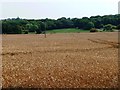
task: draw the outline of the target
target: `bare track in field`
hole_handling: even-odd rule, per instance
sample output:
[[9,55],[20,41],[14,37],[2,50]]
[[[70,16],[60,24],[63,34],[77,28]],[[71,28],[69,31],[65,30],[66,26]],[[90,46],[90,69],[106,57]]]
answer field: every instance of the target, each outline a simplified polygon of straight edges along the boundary
[[118,34],[117,32],[113,32],[111,33],[82,33],[60,34],[48,34],[46,39],[43,35],[3,35],[3,54],[2,52],[3,60],[3,87],[26,87],[47,88],[89,88],[93,87],[96,88],[98,87],[103,88],[107,87],[109,88],[114,87],[118,87],[118,49],[119,45],[118,38]]

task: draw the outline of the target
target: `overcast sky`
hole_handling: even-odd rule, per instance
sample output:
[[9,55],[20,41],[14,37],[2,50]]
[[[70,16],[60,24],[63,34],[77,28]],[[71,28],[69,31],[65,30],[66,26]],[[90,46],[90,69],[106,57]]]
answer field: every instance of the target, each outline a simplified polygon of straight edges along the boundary
[[0,14],[0,18],[14,18],[18,17],[22,18],[33,19],[49,18],[56,19],[62,17],[66,17],[75,18],[75,17],[79,18],[87,16],[88,17],[98,15],[106,15],[113,14],[113,15],[118,13],[118,1],[120,0],[2,0],[2,1],[0,0],[0,9],[1,13]]

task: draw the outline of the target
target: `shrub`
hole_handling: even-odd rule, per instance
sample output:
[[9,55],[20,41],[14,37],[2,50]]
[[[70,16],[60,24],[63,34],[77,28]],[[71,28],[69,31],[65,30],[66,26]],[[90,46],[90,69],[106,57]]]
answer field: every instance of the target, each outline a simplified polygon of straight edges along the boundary
[[111,31],[110,29],[110,32],[114,32],[113,28]]
[[120,30],[120,23],[116,28]]
[[113,25],[112,29],[117,29],[117,26]]
[[24,34],[28,34],[29,33],[28,30],[24,30],[23,33]]
[[94,23],[92,22],[88,22],[84,23],[85,25],[83,29],[88,30],[92,30],[90,29],[94,28]]
[[112,29],[113,26],[110,24],[108,24],[104,26],[104,31],[112,31],[113,27]]
[[95,28],[93,28],[89,30],[91,31],[89,32],[97,32],[99,31]]

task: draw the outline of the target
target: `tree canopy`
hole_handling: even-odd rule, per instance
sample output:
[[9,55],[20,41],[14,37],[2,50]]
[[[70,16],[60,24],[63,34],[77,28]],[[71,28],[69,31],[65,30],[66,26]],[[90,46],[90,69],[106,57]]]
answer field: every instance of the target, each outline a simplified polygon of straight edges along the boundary
[[32,19],[20,19],[19,17],[15,18],[9,19],[0,20],[1,22],[2,20],[2,33],[5,34],[20,34],[24,32],[24,31],[31,32],[35,32],[37,34],[43,33],[46,30],[44,29],[49,30],[58,29],[73,28],[77,28],[85,30],[91,30],[93,28],[99,29],[103,28],[109,30],[107,29],[111,27],[111,25],[116,27],[116,29],[120,29],[120,14],[115,14],[117,15],[112,15],[96,16],[91,16],[90,18],[86,17],[80,18],[69,18],[63,17],[56,19],[58,20],[52,19],[47,19],[49,18],[44,19],[40,19],[36,20]]

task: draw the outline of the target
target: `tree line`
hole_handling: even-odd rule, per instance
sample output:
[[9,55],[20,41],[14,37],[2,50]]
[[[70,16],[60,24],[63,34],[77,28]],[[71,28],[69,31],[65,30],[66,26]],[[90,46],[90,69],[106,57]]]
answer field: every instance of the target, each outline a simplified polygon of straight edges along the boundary
[[100,15],[96,16],[92,16],[88,18],[89,17],[77,18],[66,18],[64,17],[56,19],[58,20],[52,19],[47,19],[49,18],[43,19],[36,19],[38,20],[32,19],[22,19],[18,17],[16,18],[8,19],[10,18],[6,19],[0,20],[1,23],[2,21],[2,34],[28,34],[30,32],[35,32],[37,34],[45,33],[45,30],[61,29],[70,28],[76,28],[86,30],[90,30],[94,28],[95,29],[103,29],[103,28],[107,30],[111,30],[111,28],[118,29],[120,29],[120,14],[115,14],[117,15],[110,15],[98,16]]

